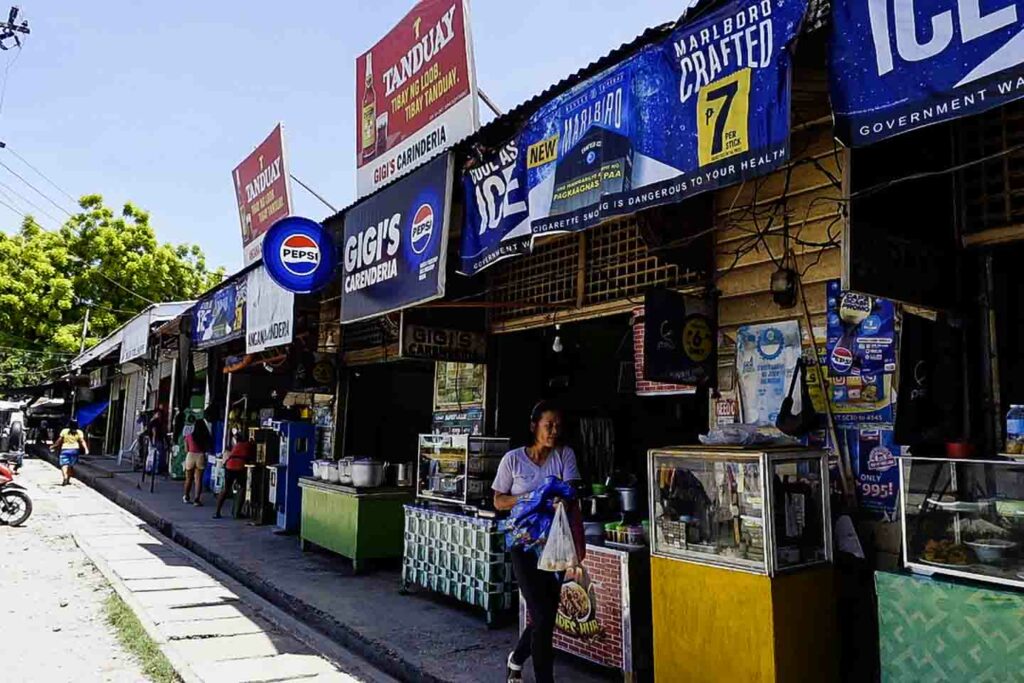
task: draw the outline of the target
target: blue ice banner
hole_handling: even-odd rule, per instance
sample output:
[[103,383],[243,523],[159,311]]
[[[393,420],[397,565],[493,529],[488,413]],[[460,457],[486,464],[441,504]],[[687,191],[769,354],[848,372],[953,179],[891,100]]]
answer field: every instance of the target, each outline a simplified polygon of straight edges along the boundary
[[984,111],[1024,96],[1024,8],[1012,0],[847,0],[833,3],[833,30],[830,59],[831,92],[838,138],[854,146],[866,145],[928,125]]
[[367,198],[348,211],[344,218],[344,235],[341,246],[342,276],[341,321],[351,323],[442,297],[445,289],[445,271],[451,198],[452,170],[451,154],[443,154],[408,175]]
[[247,279],[243,277],[230,282],[198,301],[192,311],[193,320],[192,333],[193,344],[200,349],[207,348],[239,338],[244,333],[247,289]]
[[526,190],[525,165],[514,138],[500,149],[486,156],[478,166],[468,169],[463,176],[465,209],[461,240],[461,261],[459,272],[466,275],[472,275],[505,258],[529,252],[531,236]]
[[735,0],[675,30],[671,35],[544,104],[527,122],[520,133],[518,151],[524,158],[532,234],[581,231],[608,218],[672,202],[770,172],[784,164],[789,156],[791,44],[800,30],[807,6],[806,0]]

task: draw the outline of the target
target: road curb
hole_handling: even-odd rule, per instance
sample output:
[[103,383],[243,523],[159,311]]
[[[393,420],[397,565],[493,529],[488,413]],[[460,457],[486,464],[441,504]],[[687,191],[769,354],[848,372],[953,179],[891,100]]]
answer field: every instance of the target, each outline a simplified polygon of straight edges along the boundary
[[[247,571],[215,551],[195,541],[186,534],[177,530],[172,522],[134,498],[117,489],[112,483],[113,476],[83,461],[74,469],[76,478],[119,506],[142,520],[172,541],[224,573],[260,597],[311,628],[323,636],[358,655],[379,669],[400,680],[421,683],[447,683],[444,679],[437,677],[403,656],[388,643],[370,638],[305,601],[281,591],[278,587]],[[57,458],[51,453],[46,458],[55,465]]]
[[186,683],[203,683],[203,681],[193,670],[187,659],[180,653],[171,641],[164,637],[157,626],[148,616],[145,609],[127,587],[121,578],[89,543],[81,538],[78,532],[72,531],[72,538],[76,544],[104,577],[118,596],[123,600],[139,621],[150,638],[155,642],[180,678]]

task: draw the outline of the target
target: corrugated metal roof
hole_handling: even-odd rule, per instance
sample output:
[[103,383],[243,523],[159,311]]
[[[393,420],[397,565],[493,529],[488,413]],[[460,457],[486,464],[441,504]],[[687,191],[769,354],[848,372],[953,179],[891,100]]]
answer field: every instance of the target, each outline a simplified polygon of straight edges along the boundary
[[151,324],[164,322],[176,318],[194,305],[195,301],[168,302],[151,305],[96,344],[72,360],[70,364],[73,369],[80,368],[89,362],[103,357],[120,346],[125,328],[134,321],[149,314]]

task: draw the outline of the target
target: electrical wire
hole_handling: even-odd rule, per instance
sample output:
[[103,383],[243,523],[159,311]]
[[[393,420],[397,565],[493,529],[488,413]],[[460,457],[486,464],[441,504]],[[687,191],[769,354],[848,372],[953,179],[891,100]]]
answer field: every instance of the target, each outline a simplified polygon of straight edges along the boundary
[[[3,111],[9,77],[9,73],[11,69],[21,56],[23,44],[19,44],[17,47],[17,51],[12,58],[9,59],[5,67],[2,81],[2,85],[0,85],[0,115],[2,115]],[[25,42],[24,37],[21,43]]]
[[61,221],[45,210],[19,193],[13,188],[0,180],[0,191],[9,199],[14,202],[12,195],[24,203],[35,209],[40,213],[44,215],[56,225],[60,225]]
[[59,210],[65,213],[68,217],[72,217],[72,213],[57,203],[27,180],[21,175],[12,169],[7,164],[0,160],[0,167],[2,167],[16,177]]
[[95,273],[125,291],[141,299],[151,305],[156,304],[156,302],[121,284],[100,271],[96,270]]
[[59,352],[53,352],[29,349],[18,347],[0,345],[0,349],[19,351],[26,353],[37,355],[60,356],[73,356],[78,355],[73,353]]
[[78,206],[78,200],[60,186],[16,151],[9,146],[6,146],[6,150],[12,154],[24,164],[31,169],[53,187],[69,199],[74,205]]

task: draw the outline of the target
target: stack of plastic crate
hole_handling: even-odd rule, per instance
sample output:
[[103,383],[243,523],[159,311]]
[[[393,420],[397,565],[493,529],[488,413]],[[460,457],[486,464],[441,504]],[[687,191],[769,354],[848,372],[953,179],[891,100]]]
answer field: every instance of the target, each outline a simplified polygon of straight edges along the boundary
[[494,623],[502,612],[510,610],[517,592],[509,555],[506,549],[502,522],[408,505],[405,509],[405,538],[402,578],[404,588],[413,585],[441,593],[485,610],[489,624]]

